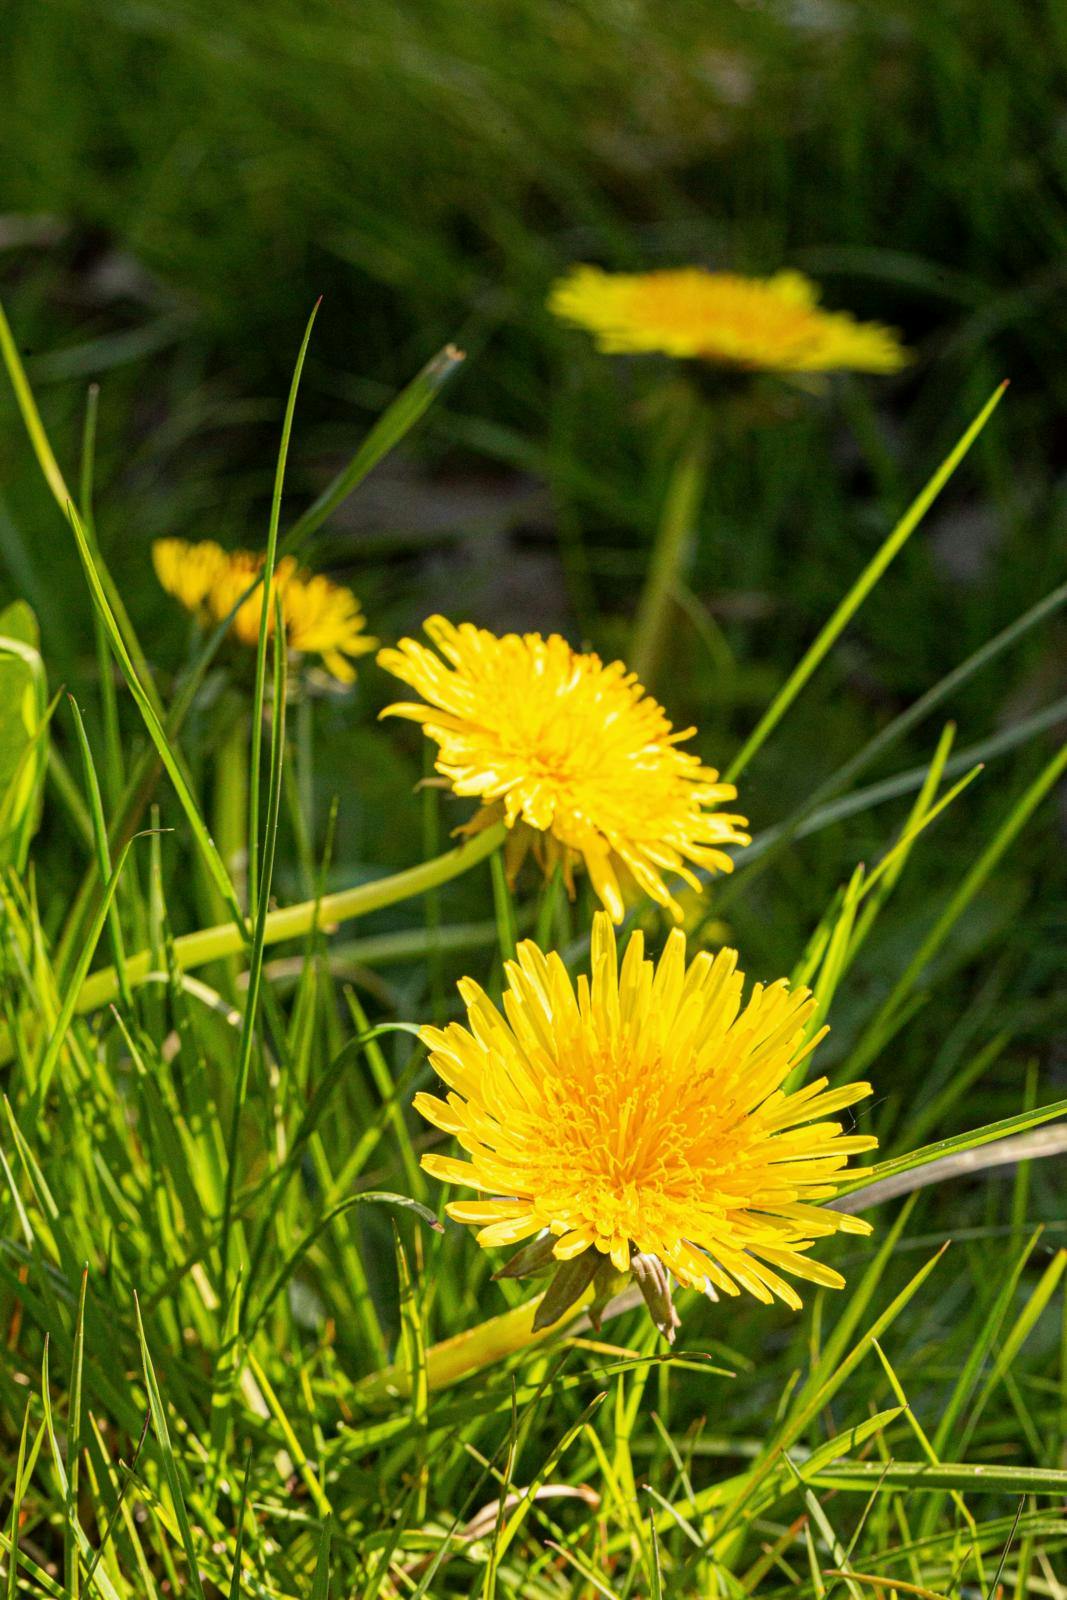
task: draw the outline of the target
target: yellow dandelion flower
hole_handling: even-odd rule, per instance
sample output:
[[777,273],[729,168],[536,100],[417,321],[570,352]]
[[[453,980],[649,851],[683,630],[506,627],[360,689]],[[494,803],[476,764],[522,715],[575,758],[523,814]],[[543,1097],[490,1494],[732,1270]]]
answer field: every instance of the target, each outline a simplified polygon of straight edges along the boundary
[[222,547],[212,540],[194,544],[178,538],[167,538],[155,541],[152,546],[152,561],[158,579],[164,590],[193,614],[200,614],[213,587],[227,568],[229,557]]
[[484,803],[471,829],[501,817],[512,832],[509,866],[513,872],[530,844],[547,874],[561,866],[569,890],[575,865],[583,863],[598,897],[617,922],[625,912],[620,877],[677,915],[677,907],[663,876],[674,873],[695,888],[701,887],[691,867],[729,872],[733,863],[723,846],[748,844],[744,818],[713,809],[736,796],[736,790],[679,745],[695,731],[674,732],[664,712],[620,661],[605,666],[596,655],[579,653],[558,635],[503,635],[434,616],[423,625],[441,655],[410,637],[379,653],[379,664],[419,692],[427,703],[395,703],[381,713],[415,720],[439,747],[436,767],[457,795],[479,797]]
[[[230,553],[225,567],[216,580],[207,599],[214,622],[222,621],[231,611],[256,578],[263,565],[263,555],[254,552],[240,550]],[[262,589],[257,587],[238,608],[232,621],[232,630],[239,643],[254,649],[258,643],[262,605]],[[273,588],[283,594],[294,564],[291,558],[283,558],[276,566]],[[268,631],[273,636],[274,622],[273,604],[268,613]]]
[[283,609],[290,646],[299,652],[321,656],[325,668],[342,682],[350,682],[357,676],[350,660],[374,650],[380,642],[365,632],[365,620],[358,600],[351,590],[335,584],[324,576],[300,573],[290,578],[283,595]]
[[875,1147],[874,1138],[845,1134],[834,1116],[871,1093],[865,1082],[831,1090],[822,1077],[788,1093],[783,1086],[827,1030],[805,1037],[817,1005],[808,991],[782,982],[756,986],[744,1002],[736,951],[698,952],[687,966],[684,934],[673,931],[657,966],[645,959],[641,933],[632,935],[620,971],[612,922],[598,912],[592,935],[591,976],[572,981],[560,957],[526,941],[509,967],[502,1014],[471,979],[460,983],[468,1023],[421,1030],[433,1067],[450,1090],[447,1099],[421,1092],[414,1103],[426,1120],[456,1138],[469,1160],[426,1154],[422,1165],[434,1177],[479,1191],[488,1198],[451,1202],[450,1217],[476,1227],[483,1247],[512,1246],[545,1230],[555,1262],[570,1263],[590,1252],[590,1269],[624,1272],[653,1260],[686,1286],[800,1305],[799,1295],[783,1275],[841,1288],[842,1276],[808,1255],[815,1241],[840,1231],[867,1234],[870,1224],[817,1204],[835,1195],[849,1156]]
[[594,266],[578,265],[554,285],[547,304],[558,317],[592,332],[600,349],[608,353],[657,352],[745,369],[789,373],[819,373],[843,369],[882,373],[898,372],[910,359],[896,332],[880,324],[860,322],[849,314],[820,309],[818,286],[797,271],[782,271],[768,278],[752,278],[693,267],[636,274],[608,273]]
[[[303,571],[292,557],[283,557],[276,565],[272,588],[281,598],[287,642],[292,651],[320,656],[326,669],[341,682],[352,682],[357,675],[351,661],[375,649],[380,641],[365,633],[365,620],[358,600],[352,591],[324,577]],[[155,569],[163,587],[206,621],[222,622],[252,584],[263,566],[263,554],[242,550],[228,553],[211,540],[194,545],[180,539],[157,540],[152,552]],[[263,592],[257,588],[238,608],[233,621],[233,632],[241,643],[253,649],[258,643]],[[268,614],[268,632],[274,633],[274,608]]]

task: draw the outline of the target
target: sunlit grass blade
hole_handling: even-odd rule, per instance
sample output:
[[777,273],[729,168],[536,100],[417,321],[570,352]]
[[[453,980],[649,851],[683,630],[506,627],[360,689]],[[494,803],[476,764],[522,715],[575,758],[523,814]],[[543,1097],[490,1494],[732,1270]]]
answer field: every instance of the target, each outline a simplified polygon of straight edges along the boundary
[[76,1009],[77,999],[103,931],[133,840],[122,849],[108,880],[77,963],[64,995],[55,1025],[37,1071],[35,1086],[35,1099],[38,1106],[43,1106],[61,1053],[68,1043],[67,1034]]
[[[70,696],[69,701],[74,719],[77,737],[82,759],[83,779],[89,799],[89,814],[92,822],[93,838],[101,882],[106,884],[111,872],[111,859],[102,801],[95,765],[80,710],[74,697]],[[125,972],[125,950],[121,919],[114,898],[108,910],[107,925],[111,944],[119,998],[127,1010],[132,1009],[132,998]]]
[[173,1449],[165,1410],[148,1349],[138,1301],[135,1296],[136,1324],[150,1413],[165,1476],[180,1531],[186,1558],[188,1579],[191,1592],[198,1600],[205,1600],[200,1574],[197,1552],[186,1507],[179,1466]]
[[971,1464],[946,1461],[935,1463],[892,1460],[889,1464],[860,1461],[841,1461],[816,1473],[814,1480],[820,1487],[842,1491],[868,1493],[876,1479],[888,1490],[899,1487],[915,1492],[961,1491],[967,1494],[1002,1494],[1062,1497],[1067,1488],[1067,1470],[1034,1466],[1020,1467],[988,1463]]
[[[41,470],[61,514],[70,519],[73,499],[48,440],[19,352],[0,301],[0,352],[7,370],[21,415]],[[155,684],[120,593],[99,553],[97,561],[101,591],[106,597],[125,651],[133,658],[147,700],[158,714],[161,709]]]
[[231,881],[193,795],[187,775],[166,733],[152,699],[148,694],[130,657],[101,582],[97,566],[77,513],[71,504],[67,509],[93,600],[107,631],[111,647],[161,761],[168,774],[208,871],[218,891],[233,915],[235,926],[243,932],[244,926],[241,910]]
[[912,955],[902,973],[850,1057],[850,1071],[855,1075],[862,1073],[891,1035],[896,1017],[935,954],[941,947],[963,913],[1067,767],[1067,744],[1064,744],[1019,798],[966,874],[930,930]]
[[[287,655],[281,599],[273,590],[264,591],[275,608],[274,657],[274,689],[272,707],[271,768],[259,883],[256,890],[257,907],[249,961],[248,979],[227,1145],[227,1158],[220,1244],[220,1298],[226,1302],[234,1217],[233,1208],[239,1155],[240,1131],[258,1023],[267,912],[273,876],[282,791],[285,753]],[[265,647],[266,631],[262,626],[260,644]]]
[[981,433],[1000,401],[1007,386],[1003,383],[994,393],[917,497],[840,603],[792,672],[725,773],[726,781],[735,781],[764,743],[828,653],[840,635],[914,531]]
[[[1013,1161],[1041,1153],[1039,1144],[1032,1147],[1014,1143],[1014,1137],[1067,1116],[1067,1100],[1062,1100],[947,1138],[858,1170],[842,1180],[838,1199],[831,1203],[840,1208],[851,1207],[851,1197],[879,1185],[879,1202],[909,1192],[918,1185],[895,1182],[940,1161],[953,1165],[942,1169],[958,1173],[982,1169],[981,1158],[968,1163],[958,1159],[983,1147],[995,1145],[994,1155]],[[1059,1130],[1048,1130],[1058,1136],[1049,1140],[1049,1153],[1060,1150]]]
[[317,301],[309,317],[294,367],[283,421],[275,471],[266,548],[262,569],[259,575],[262,591],[251,716],[251,747],[248,789],[249,808],[248,837],[250,915],[255,919],[259,885],[259,826],[260,776],[263,718],[266,684],[269,629],[276,610],[280,640],[286,639],[281,605],[276,607],[273,586],[283,488],[298,393],[305,360],[316,317],[321,301]]
[[395,448],[422,416],[448,381],[458,370],[465,358],[463,353],[450,343],[435,355],[387,408],[371,429],[349,463],[287,531],[281,545],[282,551],[287,552],[305,542],[358,486],[384,457]]

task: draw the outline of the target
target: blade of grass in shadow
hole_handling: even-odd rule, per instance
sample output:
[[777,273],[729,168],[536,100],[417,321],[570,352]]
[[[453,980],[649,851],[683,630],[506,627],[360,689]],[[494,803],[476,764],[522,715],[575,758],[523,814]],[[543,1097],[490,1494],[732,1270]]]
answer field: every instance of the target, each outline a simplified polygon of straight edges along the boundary
[[332,1534],[332,1518],[328,1515],[323,1522],[320,1534],[310,1600],[329,1600],[331,1538]]
[[28,1476],[25,1470],[26,1462],[26,1451],[30,1414],[30,1402],[27,1401],[22,1427],[12,1488],[12,1504],[10,1513],[7,1561],[6,1594],[8,1600],[15,1600],[18,1592],[18,1574],[20,1563],[19,1538],[22,1516],[22,1504]]
[[884,542],[879,550],[850,589],[788,678],[724,775],[726,781],[734,782],[769,736],[921,521],[988,422],[1007,387],[1006,383],[999,386]]
[[[758,861],[761,869],[767,857],[782,844],[812,836],[839,822],[920,790],[929,769],[918,765],[832,801],[807,815],[803,821],[776,825],[755,836],[752,843],[736,857],[735,872],[716,900],[716,911],[721,912],[732,896],[735,878],[739,887]],[[943,776],[951,780],[976,765],[984,765],[1006,754],[1067,721],[1067,701],[1066,697],[959,752],[946,763]]]
[[232,1563],[232,1574],[228,1600],[241,1600],[242,1561],[244,1545],[245,1523],[247,1512],[252,1463],[253,1445],[249,1443],[242,1480],[236,1520],[236,1530]]
[[75,1328],[67,1422],[67,1472],[66,1519],[64,1531],[65,1558],[64,1562],[65,1580],[72,1600],[78,1600],[80,1575],[77,1542],[73,1536],[73,1529],[79,1518],[79,1493],[83,1423],[82,1404],[85,1334],[85,1321],[88,1269],[86,1264],[82,1274]]

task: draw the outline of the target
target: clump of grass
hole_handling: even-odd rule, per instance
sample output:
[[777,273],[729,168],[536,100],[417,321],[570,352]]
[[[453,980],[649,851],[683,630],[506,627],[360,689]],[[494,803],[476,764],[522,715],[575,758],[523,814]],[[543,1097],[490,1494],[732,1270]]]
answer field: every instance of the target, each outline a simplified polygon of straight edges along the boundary
[[[690,1300],[673,1350],[623,1294],[595,1328],[569,1317],[535,1337],[527,1295],[439,1216],[418,1162],[426,1138],[408,1107],[429,1076],[415,1024],[456,1015],[451,978],[472,970],[493,991],[519,931],[534,927],[576,970],[584,963],[592,893],[507,887],[500,826],[450,848],[441,791],[423,788],[414,867],[374,854],[340,884],[320,772],[337,719],[365,716],[360,699],[318,701],[290,675],[281,612],[269,627],[270,569],[279,552],[299,549],[424,413],[459,359],[447,351],[396,398],[330,488],[288,525],[282,493],[297,381],[279,452],[259,631],[248,749],[228,744],[221,793],[213,772],[229,680],[220,625],[166,684],[100,554],[92,496],[91,426],[75,504],[49,445],[5,321],[3,350],[32,443],[86,576],[101,667],[92,708],[46,698],[40,652],[10,621],[1,659],[24,675],[24,736],[6,777],[18,813],[2,887],[5,1106],[0,1131],[3,1531],[7,1592],[61,1596],[529,1597],[996,1593],[1055,1595],[1067,1540],[1064,1264],[1055,1186],[1036,1159],[1062,1148],[1064,1106],[1030,1068],[972,1114],[968,1099],[1010,1047],[1019,1020],[978,1002],[906,1077],[897,1066],[927,996],[977,955],[993,976],[1011,952],[979,917],[984,895],[1067,765],[1067,750],[1041,748],[1055,715],[1035,712],[957,752],[952,722],[931,736],[927,762],[858,790],[859,776],[1064,603],[1063,589],[1032,607],[808,793],[804,780],[763,824],[711,911],[741,924],[787,908],[802,835],[839,850],[843,816],[862,816],[875,846],[866,864],[838,855],[839,887],[796,945],[794,971],[835,1025],[834,1081],[872,1077],[881,1161],[853,1176],[840,1205],[877,1221],[876,1239],[836,1246],[848,1289],[812,1292],[803,1314]],[[995,395],[844,596],[741,742],[730,768],[740,778],[789,727],[807,684],[992,414]],[[892,922],[897,888],[948,827],[970,828],[970,864],[915,929]],[[45,878],[59,848],[79,858],[81,890],[57,902]],[[995,773],[991,827],[979,834],[967,806]],[[635,909],[658,940],[665,927],[647,905]],[[232,870],[243,854],[251,865],[247,891]],[[45,830],[32,845],[46,776]],[[887,825],[880,803],[909,802]],[[1010,1155],[1009,1183],[989,1176]],[[345,790],[373,776],[354,766]]]

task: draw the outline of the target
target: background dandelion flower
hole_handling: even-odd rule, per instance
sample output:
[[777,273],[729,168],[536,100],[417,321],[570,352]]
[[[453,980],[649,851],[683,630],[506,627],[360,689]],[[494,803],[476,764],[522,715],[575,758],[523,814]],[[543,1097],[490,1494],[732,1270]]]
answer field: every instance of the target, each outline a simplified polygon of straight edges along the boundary
[[503,635],[433,616],[423,626],[441,654],[410,638],[379,653],[379,663],[422,695],[426,703],[395,703],[381,713],[415,720],[439,747],[436,767],[458,795],[478,797],[485,803],[470,827],[477,828],[501,816],[512,831],[508,866],[513,873],[531,844],[547,874],[561,867],[570,890],[575,863],[583,862],[597,896],[617,922],[625,911],[620,878],[679,915],[663,875],[674,873],[699,890],[693,867],[729,872],[733,864],[724,846],[748,844],[744,818],[713,809],[736,796],[736,790],[679,745],[695,731],[674,732],[663,710],[619,661],[605,666],[595,654],[575,652],[559,635]]
[[591,979],[580,976],[575,987],[561,959],[526,941],[508,967],[503,1016],[473,980],[460,983],[468,1024],[421,1030],[433,1067],[451,1090],[446,1099],[421,1092],[414,1105],[433,1125],[456,1137],[469,1159],[426,1154],[422,1166],[435,1177],[481,1191],[487,1198],[449,1203],[453,1219],[476,1226],[484,1247],[510,1246],[548,1229],[558,1263],[592,1252],[618,1272],[628,1272],[635,1257],[653,1257],[683,1284],[800,1306],[798,1294],[782,1274],[840,1288],[842,1277],[807,1254],[815,1241],[838,1231],[869,1233],[869,1223],[818,1206],[836,1192],[849,1156],[876,1146],[873,1137],[846,1135],[833,1116],[871,1093],[865,1082],[830,1090],[824,1077],[788,1093],[783,1086],[827,1030],[806,1037],[816,1006],[807,989],[757,985],[744,1003],[735,952],[698,953],[687,967],[684,936],[675,929],[657,966],[644,958],[642,935],[632,935],[620,969],[610,918],[598,913],[593,928]]
[[193,614],[201,614],[208,596],[227,568],[230,558],[222,547],[214,541],[189,542],[179,538],[166,538],[155,541],[152,546],[153,566],[162,588]]
[[741,368],[786,373],[817,373],[845,369],[881,373],[898,371],[910,359],[896,332],[880,324],[857,321],[851,314],[820,309],[818,286],[797,271],[782,271],[768,278],[752,278],[693,267],[636,274],[608,273],[594,266],[577,265],[554,285],[547,302],[553,314],[594,334],[598,347],[607,353],[654,352]]
[[[380,641],[365,632],[365,620],[359,601],[350,589],[303,570],[291,556],[277,562],[271,588],[280,596],[288,646],[296,652],[320,656],[327,671],[343,683],[352,682],[357,674],[351,661],[375,649]],[[228,553],[211,540],[195,544],[169,538],[153,544],[153,562],[162,587],[207,621],[219,622],[226,618],[254,581],[263,565],[263,555],[243,550]],[[259,587],[237,609],[231,628],[241,643],[253,649],[258,644],[262,599]],[[274,633],[274,608],[268,612],[268,632]]]

